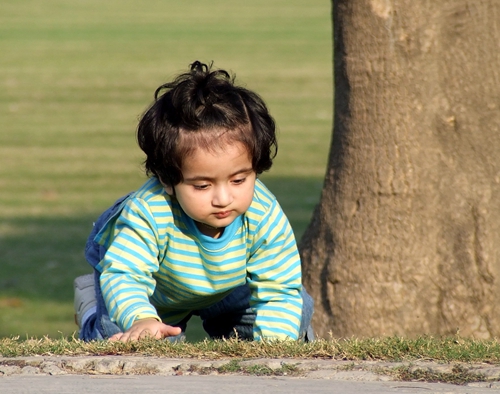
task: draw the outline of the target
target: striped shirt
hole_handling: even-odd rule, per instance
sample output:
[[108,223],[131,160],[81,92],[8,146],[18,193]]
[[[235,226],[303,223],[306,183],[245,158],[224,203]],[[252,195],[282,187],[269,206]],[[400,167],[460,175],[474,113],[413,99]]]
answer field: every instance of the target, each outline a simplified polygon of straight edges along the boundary
[[236,218],[216,240],[201,233],[192,219],[185,214],[176,200],[168,195],[159,181],[153,177],[124,201],[123,208],[110,218],[94,239],[108,250],[97,268],[101,273],[101,288],[110,317],[123,330],[128,330],[137,319],[155,318],[171,325],[178,323],[191,312],[208,306],[222,299],[235,288],[248,283],[251,290],[250,304],[256,315],[254,327],[254,339],[297,339],[300,326],[302,306],[301,289],[301,267],[295,239],[290,224],[273,194],[257,179],[252,202],[246,213]]

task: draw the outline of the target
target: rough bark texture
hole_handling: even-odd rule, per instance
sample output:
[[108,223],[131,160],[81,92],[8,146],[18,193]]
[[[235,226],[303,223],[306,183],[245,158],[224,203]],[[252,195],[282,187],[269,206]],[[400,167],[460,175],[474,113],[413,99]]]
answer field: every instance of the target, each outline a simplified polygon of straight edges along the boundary
[[313,326],[321,337],[335,336],[434,335],[459,334],[489,339],[500,334],[500,0],[333,0],[335,97],[334,129],[328,168],[321,200],[300,246],[303,263],[304,283],[317,302]]

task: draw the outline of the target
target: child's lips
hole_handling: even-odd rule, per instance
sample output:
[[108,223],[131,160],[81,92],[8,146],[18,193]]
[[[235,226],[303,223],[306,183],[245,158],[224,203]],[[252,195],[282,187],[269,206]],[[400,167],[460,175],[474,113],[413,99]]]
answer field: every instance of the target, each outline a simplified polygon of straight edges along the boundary
[[214,216],[219,219],[223,219],[229,217],[231,215],[231,211],[220,211],[222,212],[218,212],[214,213]]

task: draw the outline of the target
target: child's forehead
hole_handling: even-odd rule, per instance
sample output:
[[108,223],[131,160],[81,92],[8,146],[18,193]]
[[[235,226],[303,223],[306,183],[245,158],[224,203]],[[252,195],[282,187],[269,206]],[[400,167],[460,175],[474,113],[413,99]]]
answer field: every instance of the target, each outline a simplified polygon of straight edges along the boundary
[[235,140],[222,140],[215,144],[206,146],[204,145],[194,146],[192,150],[185,156],[185,161],[189,161],[196,157],[205,156],[223,157],[226,156],[246,156],[250,157],[250,152],[245,144],[239,141]]
[[253,170],[252,161],[249,153],[246,147],[240,141],[235,143],[226,145],[216,150],[209,150],[201,148],[197,148],[187,157],[183,161],[181,168],[184,177],[191,178],[205,177],[207,178],[223,176],[236,173],[248,172]]

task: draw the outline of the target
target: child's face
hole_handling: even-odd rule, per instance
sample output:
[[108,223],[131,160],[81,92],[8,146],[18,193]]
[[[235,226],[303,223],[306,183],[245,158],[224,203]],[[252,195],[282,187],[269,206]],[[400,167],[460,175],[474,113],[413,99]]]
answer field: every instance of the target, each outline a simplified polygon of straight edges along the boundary
[[[227,145],[222,149],[214,151],[209,151],[199,148],[191,155],[185,159],[182,168],[183,181],[175,186],[175,195],[184,212],[196,222],[200,231],[206,235],[216,238],[220,236],[224,228],[233,222],[236,217],[246,212],[252,202],[256,177],[248,151],[242,143],[236,142]],[[173,194],[173,188],[166,187],[167,194]]]

